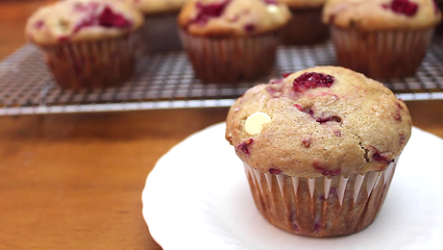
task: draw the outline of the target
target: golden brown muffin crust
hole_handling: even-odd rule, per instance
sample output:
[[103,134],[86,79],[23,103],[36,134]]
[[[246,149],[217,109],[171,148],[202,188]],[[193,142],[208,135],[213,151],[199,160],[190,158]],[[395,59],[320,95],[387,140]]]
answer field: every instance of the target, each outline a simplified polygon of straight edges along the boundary
[[41,7],[28,19],[25,32],[27,39],[39,45],[53,45],[61,43],[70,42],[89,41],[117,37],[131,32],[139,28],[143,23],[143,17],[141,13],[130,6],[124,3],[118,1],[100,0],[68,0]]
[[[344,68],[327,66],[306,69],[290,75],[283,79],[273,80],[268,84],[258,85],[250,89],[234,103],[229,112],[227,119],[226,139],[235,147],[237,155],[250,166],[264,172],[310,178],[342,174],[363,173],[373,170],[384,170],[390,162],[400,155],[411,134],[411,119],[406,105],[387,88],[378,82],[367,78],[363,75]],[[270,122],[263,124],[260,134],[250,135],[245,128],[246,119],[257,111],[270,115]],[[332,84],[328,87],[307,88],[310,79],[330,82],[332,76]],[[294,82],[301,83],[298,87],[294,87]]]
[[178,22],[180,27],[185,30],[190,34],[195,36],[224,37],[246,36],[260,34],[268,32],[273,32],[280,29],[287,24],[291,17],[291,13],[285,4],[280,4],[274,0],[190,0],[183,8],[179,15]]
[[393,30],[416,29],[423,29],[435,26],[441,21],[441,14],[433,0],[344,0],[330,0],[325,3],[323,14],[323,23],[330,24],[344,28],[353,28],[370,31],[375,30]]

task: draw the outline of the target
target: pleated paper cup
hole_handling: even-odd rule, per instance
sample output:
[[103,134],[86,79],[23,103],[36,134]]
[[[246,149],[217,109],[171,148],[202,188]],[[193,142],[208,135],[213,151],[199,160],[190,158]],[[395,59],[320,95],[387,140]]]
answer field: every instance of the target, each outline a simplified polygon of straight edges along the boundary
[[135,66],[135,59],[136,55],[140,50],[141,32],[137,32],[121,37],[95,41],[75,42],[41,47],[45,55],[47,64],[57,84],[68,89],[99,88],[121,84],[132,76]]
[[355,174],[347,176],[339,175],[330,177],[308,178],[286,176],[282,174],[276,175],[261,172],[244,163],[246,174],[256,207],[266,220],[275,226],[294,234],[318,237],[337,236],[353,234],[367,227],[373,222],[380,210],[387,194],[398,161],[398,157],[383,171],[371,171],[364,174]]
[[312,8],[302,9],[290,8],[292,15],[292,17],[288,24],[285,27],[283,31],[283,43],[289,45],[308,45],[317,43],[325,40],[329,37],[329,33],[328,26],[322,23],[322,7],[318,8]]
[[163,51],[179,50],[183,49],[180,39],[179,35],[179,31],[177,21],[178,12],[172,12],[174,13],[169,13],[149,15],[145,15],[144,36],[145,48],[148,53]]
[[424,57],[432,39],[434,28],[430,28],[418,30],[400,31],[370,31],[366,32],[351,29],[347,29],[331,26],[330,29],[334,44],[339,65],[362,73],[371,78],[397,78],[410,76],[414,76]]
[[267,74],[273,67],[275,60],[277,47],[280,42],[280,32],[275,32],[245,37],[233,38],[212,38],[188,35],[185,31],[181,31],[181,38],[186,51],[192,64],[196,76],[206,82],[211,83],[233,83],[245,80],[252,80]]

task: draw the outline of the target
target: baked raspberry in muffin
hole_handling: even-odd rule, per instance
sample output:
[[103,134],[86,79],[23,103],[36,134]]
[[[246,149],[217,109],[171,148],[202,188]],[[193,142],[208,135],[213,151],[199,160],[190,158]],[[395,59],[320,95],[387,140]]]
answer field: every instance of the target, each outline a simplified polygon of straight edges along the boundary
[[285,28],[283,32],[283,43],[290,45],[307,45],[317,43],[326,40],[329,36],[328,27],[322,21],[322,12],[323,6],[326,0],[278,0],[278,1],[287,5],[292,13],[292,19]]
[[195,72],[198,77],[206,82],[237,82],[243,80],[250,80],[265,74],[274,66],[276,49],[279,44],[281,31],[290,19],[291,15],[288,9],[285,5],[272,0],[194,0],[188,2],[181,11],[178,21],[184,46],[192,63]]
[[339,67],[324,66],[306,69],[292,74],[282,79],[272,81],[268,84],[257,85],[249,90],[232,105],[227,118],[226,138],[235,148],[236,155],[243,161],[250,187],[257,209],[272,224],[291,233],[318,237],[348,235],[359,231],[370,225],[378,214],[388,191],[399,157],[411,134],[411,119],[406,105],[382,84],[353,71]]
[[174,50],[180,50],[182,47],[178,33],[177,18],[179,12],[182,7],[188,0],[122,0],[140,10],[144,15],[145,22],[144,27],[144,35],[143,35],[147,51],[150,52]]
[[40,47],[46,57],[46,61],[57,83],[61,86],[72,89],[104,87],[121,83],[128,79],[133,72],[139,37],[138,31],[143,23],[142,15],[130,6],[117,1],[95,0],[69,0],[42,7],[35,12],[28,20],[25,33],[28,40]]
[[331,0],[326,2],[323,15],[323,21],[330,26],[339,65],[352,69],[374,78],[391,78],[413,76],[423,60],[432,37],[435,27],[441,20],[441,14],[433,0]]

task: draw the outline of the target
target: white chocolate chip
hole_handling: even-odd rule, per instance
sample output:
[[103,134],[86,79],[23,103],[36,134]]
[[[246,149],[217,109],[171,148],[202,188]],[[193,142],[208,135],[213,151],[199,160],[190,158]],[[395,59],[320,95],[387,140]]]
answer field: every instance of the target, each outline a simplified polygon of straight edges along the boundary
[[268,12],[273,14],[277,14],[277,13],[279,10],[278,6],[273,4],[267,6],[267,10]]
[[246,119],[245,124],[245,129],[248,134],[253,135],[258,134],[260,133],[262,129],[262,125],[267,123],[271,121],[271,117],[268,114],[260,112],[255,112],[255,113],[251,115]]

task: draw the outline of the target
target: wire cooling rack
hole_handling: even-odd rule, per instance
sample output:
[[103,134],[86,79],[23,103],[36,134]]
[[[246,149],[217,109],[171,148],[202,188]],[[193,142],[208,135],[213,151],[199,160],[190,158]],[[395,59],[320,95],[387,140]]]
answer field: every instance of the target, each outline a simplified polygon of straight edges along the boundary
[[[317,46],[295,47],[282,47],[278,49],[276,66],[269,76],[258,81],[233,84],[205,84],[194,77],[192,68],[185,53],[181,51],[154,54],[146,57],[140,58],[134,78],[121,86],[103,89],[92,90],[72,91],[60,88],[53,81],[47,70],[42,56],[37,48],[31,45],[26,45],[0,63],[0,115],[40,114],[55,113],[94,112],[134,110],[179,108],[194,107],[218,107],[229,106],[250,87],[257,83],[266,82],[271,78],[281,78],[282,74],[318,65],[335,65],[335,58],[332,43],[328,42]],[[415,77],[389,80],[383,81],[398,97],[407,100],[443,99],[443,43],[435,40]]]

